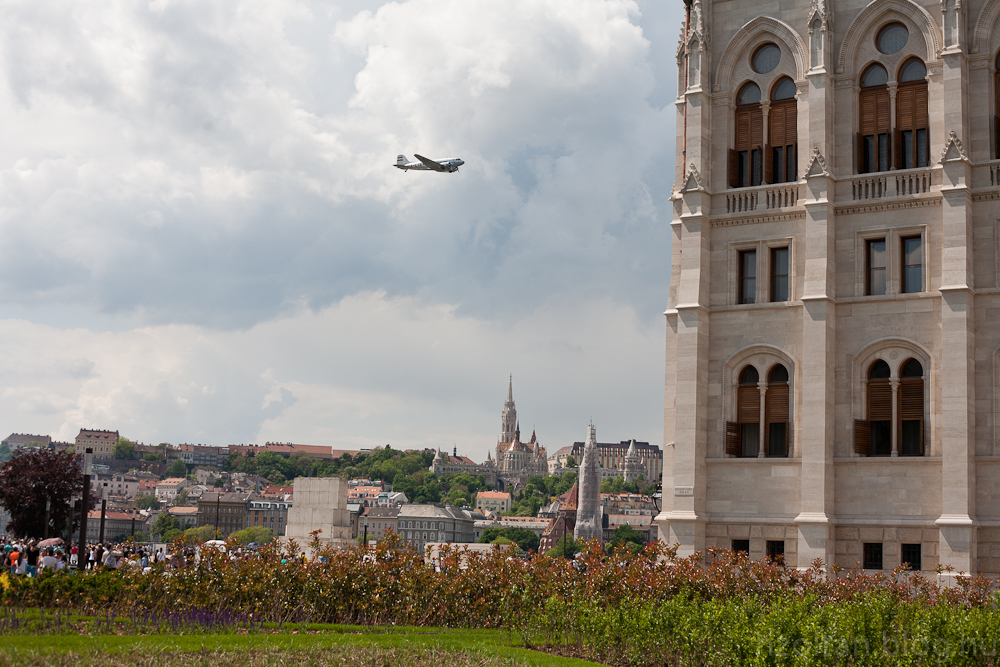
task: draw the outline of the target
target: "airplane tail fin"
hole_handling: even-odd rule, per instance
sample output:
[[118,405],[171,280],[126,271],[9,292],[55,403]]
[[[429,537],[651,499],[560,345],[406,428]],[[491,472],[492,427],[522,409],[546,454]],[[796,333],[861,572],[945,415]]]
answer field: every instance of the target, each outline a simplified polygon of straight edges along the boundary
[[405,155],[398,155],[396,165],[399,166],[406,164],[410,161],[409,160]]

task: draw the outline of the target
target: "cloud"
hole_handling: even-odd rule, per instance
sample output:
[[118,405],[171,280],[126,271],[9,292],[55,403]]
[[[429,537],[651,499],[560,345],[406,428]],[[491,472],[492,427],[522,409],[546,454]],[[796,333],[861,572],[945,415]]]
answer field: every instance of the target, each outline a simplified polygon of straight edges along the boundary
[[304,310],[236,332],[193,326],[163,325],[116,333],[61,329],[20,321],[0,321],[0,334],[14,358],[41,359],[56,349],[72,350],[92,360],[85,376],[73,361],[2,368],[0,374],[5,390],[0,401],[0,423],[19,423],[19,430],[46,432],[70,441],[81,426],[119,429],[125,436],[147,442],[203,442],[214,443],[284,441],[328,444],[344,447],[457,445],[465,452],[483,457],[497,437],[508,372],[514,375],[515,398],[526,434],[536,426],[542,444],[561,446],[581,437],[591,417],[610,438],[657,439],[662,358],[661,331],[641,324],[631,310],[605,300],[542,308],[509,325],[458,315],[453,307],[425,304],[408,297],[391,298],[380,292],[352,296],[320,311]]
[[[639,424],[660,424],[661,335],[669,272],[669,205],[673,124],[673,38],[681,8],[642,0],[437,0],[313,2],[190,0],[94,4],[38,0],[0,6],[0,181],[0,329],[11,352],[0,364],[1,413],[15,430],[51,431],[68,438],[80,427],[117,427],[140,438],[229,442],[258,439],[434,443],[495,437],[494,391],[513,369],[524,401],[539,401],[533,420],[565,438],[585,413],[617,404],[614,420],[630,438]],[[401,173],[390,166],[400,152],[465,158],[460,174]]]

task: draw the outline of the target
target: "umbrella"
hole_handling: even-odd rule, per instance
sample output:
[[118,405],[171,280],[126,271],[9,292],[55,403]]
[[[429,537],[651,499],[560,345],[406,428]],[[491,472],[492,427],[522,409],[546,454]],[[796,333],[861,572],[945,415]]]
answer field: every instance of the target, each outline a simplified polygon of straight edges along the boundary
[[51,538],[39,542],[37,546],[40,548],[52,547],[53,546],[61,545],[63,542],[62,538],[57,537]]

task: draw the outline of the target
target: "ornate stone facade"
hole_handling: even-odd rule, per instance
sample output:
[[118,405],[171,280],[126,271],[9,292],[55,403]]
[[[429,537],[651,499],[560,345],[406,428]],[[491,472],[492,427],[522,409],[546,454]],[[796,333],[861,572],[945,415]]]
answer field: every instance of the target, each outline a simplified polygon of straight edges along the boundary
[[529,442],[521,442],[516,408],[512,395],[512,379],[510,377],[507,396],[501,415],[501,434],[495,447],[496,459],[487,452],[487,460],[481,464],[477,464],[467,457],[458,456],[456,448],[452,457],[445,457],[439,450],[435,455],[430,470],[436,475],[452,473],[466,473],[474,476],[483,475],[487,484],[500,490],[513,489],[526,484],[529,477],[549,475],[546,449],[538,443],[534,431]]
[[507,398],[502,413],[501,435],[496,446],[496,466],[498,483],[501,488],[523,486],[531,476],[548,476],[547,451],[536,440],[536,436],[533,430],[529,443],[520,442],[520,433],[516,410],[512,394],[512,378],[510,378]]
[[713,546],[748,549],[752,557],[781,553],[789,565],[806,566],[814,559],[886,570],[906,560],[927,571],[939,564],[974,573],[1000,574],[1000,266],[1000,91],[1000,0],[796,0],[778,5],[741,0],[691,0],[678,54],[677,151],[673,193],[672,264],[667,323],[663,510],[657,519],[663,539],[687,554]]

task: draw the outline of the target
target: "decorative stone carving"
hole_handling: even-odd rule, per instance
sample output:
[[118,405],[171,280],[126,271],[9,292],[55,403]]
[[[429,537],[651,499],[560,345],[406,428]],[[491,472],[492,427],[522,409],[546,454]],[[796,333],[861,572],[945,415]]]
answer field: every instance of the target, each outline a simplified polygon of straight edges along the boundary
[[807,165],[805,173],[807,177],[816,176],[830,176],[830,172],[828,171],[825,159],[821,153],[818,146],[814,146],[813,152]]
[[702,183],[700,175],[695,165],[692,162],[685,177],[685,184],[681,192],[694,191],[704,191],[705,189]]
[[808,30],[810,50],[810,69],[825,68],[830,58],[829,54],[831,41],[832,14],[827,10],[827,0],[812,0],[808,25]]
[[964,150],[962,142],[954,130],[951,130],[940,159],[937,163],[942,164],[946,162],[955,160],[970,161]]

